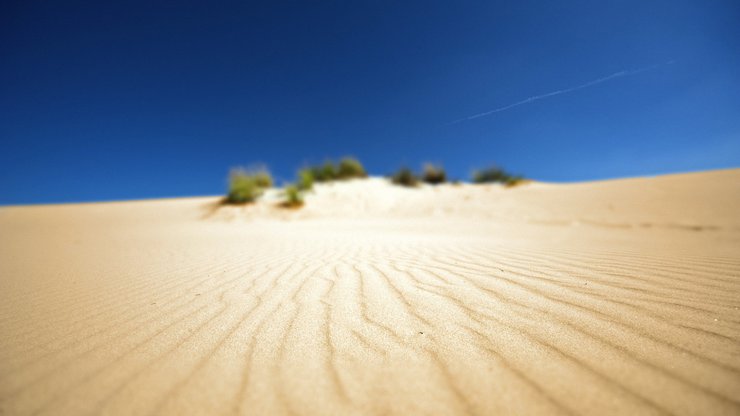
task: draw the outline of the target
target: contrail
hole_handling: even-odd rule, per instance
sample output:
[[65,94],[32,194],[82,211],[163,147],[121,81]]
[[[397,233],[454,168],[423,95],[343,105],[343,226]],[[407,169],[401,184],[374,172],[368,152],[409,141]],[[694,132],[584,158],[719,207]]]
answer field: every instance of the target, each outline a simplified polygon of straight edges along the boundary
[[661,66],[675,63],[672,60],[661,64],[657,64],[633,70],[623,70],[601,78],[596,79],[580,85],[543,94],[530,97],[514,103],[488,111],[470,116],[450,122],[448,125],[456,124],[465,121],[471,120],[507,110],[522,105],[539,100],[550,97],[575,91],[586,88],[618,78],[635,75],[644,72],[649,71]]

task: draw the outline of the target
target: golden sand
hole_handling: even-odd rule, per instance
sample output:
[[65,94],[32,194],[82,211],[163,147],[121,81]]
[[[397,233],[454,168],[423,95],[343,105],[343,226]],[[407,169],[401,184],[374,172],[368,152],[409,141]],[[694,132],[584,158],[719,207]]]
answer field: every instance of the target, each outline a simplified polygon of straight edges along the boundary
[[496,185],[446,185],[406,190],[376,178],[318,186],[300,211],[278,208],[276,190],[252,206],[216,208],[216,198],[205,198],[0,208],[0,415],[163,415],[544,414],[665,414],[698,415],[740,414],[740,169],[577,184],[533,183],[508,190]]

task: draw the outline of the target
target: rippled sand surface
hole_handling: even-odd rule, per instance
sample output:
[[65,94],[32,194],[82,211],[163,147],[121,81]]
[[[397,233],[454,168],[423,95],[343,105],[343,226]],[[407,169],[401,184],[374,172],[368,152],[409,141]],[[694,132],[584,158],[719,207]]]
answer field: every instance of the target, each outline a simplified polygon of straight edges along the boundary
[[148,415],[557,414],[659,414],[704,415],[740,414],[740,169],[680,175],[563,185],[535,183],[507,190],[498,186],[450,185],[404,190],[377,178],[319,186],[300,211],[277,208],[275,191],[253,206],[217,208],[214,198],[0,208],[0,415]]

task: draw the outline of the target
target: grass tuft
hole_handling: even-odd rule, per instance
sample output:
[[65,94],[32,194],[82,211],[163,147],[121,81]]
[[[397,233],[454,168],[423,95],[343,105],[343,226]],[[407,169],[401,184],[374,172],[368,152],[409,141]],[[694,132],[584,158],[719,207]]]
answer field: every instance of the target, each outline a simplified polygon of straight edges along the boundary
[[356,178],[362,178],[368,176],[361,162],[355,158],[349,157],[345,157],[337,164],[328,159],[324,164],[309,167],[299,172],[299,187],[304,186],[304,174],[307,180],[309,172],[311,176],[311,185],[315,182],[327,182],[337,180]]
[[314,178],[316,182],[325,182],[335,180],[337,177],[337,169],[332,161],[326,161],[323,165],[319,166],[315,166],[311,168]]
[[261,169],[252,173],[257,185],[264,189],[272,188],[273,184],[273,180],[271,174],[265,169]]
[[337,172],[337,178],[340,179],[363,178],[367,176],[367,174],[363,166],[360,161],[354,158],[349,157],[345,157],[340,161]]
[[225,202],[232,204],[242,204],[252,202],[261,196],[265,189],[272,186],[272,178],[269,172],[265,169],[261,169],[249,171],[242,168],[238,168],[231,171],[229,177],[229,187],[227,196]]
[[401,167],[396,173],[392,175],[391,179],[392,183],[403,186],[410,187],[414,187],[418,185],[419,181],[416,175],[409,169],[405,167]]
[[507,187],[513,187],[527,183],[530,180],[528,180],[522,176],[517,175],[517,176],[508,177],[504,184]]
[[283,196],[285,197],[285,201],[281,205],[287,208],[296,208],[300,207],[304,205],[303,191],[299,187],[298,185],[289,185],[284,188]]
[[514,186],[521,183],[525,180],[522,176],[510,174],[500,167],[493,166],[488,168],[476,171],[473,175],[473,183],[500,183],[505,185],[508,187]]
[[308,191],[313,189],[315,178],[313,169],[309,168],[299,170],[298,175],[297,187],[303,191]]
[[426,183],[435,185],[440,184],[446,182],[447,178],[445,170],[442,166],[428,163],[423,166],[422,181]]

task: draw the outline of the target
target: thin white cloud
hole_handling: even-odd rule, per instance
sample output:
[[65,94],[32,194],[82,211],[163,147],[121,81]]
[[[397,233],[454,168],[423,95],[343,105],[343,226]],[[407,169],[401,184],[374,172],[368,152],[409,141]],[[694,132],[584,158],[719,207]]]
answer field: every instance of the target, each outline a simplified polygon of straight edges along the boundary
[[635,75],[644,72],[649,71],[661,66],[674,63],[672,60],[661,64],[657,64],[633,70],[623,70],[604,77],[593,80],[577,86],[550,92],[530,97],[520,101],[501,107],[453,121],[447,124],[456,124],[462,122],[471,120],[507,110],[542,99],[558,95],[572,92],[606,82],[618,78]]

